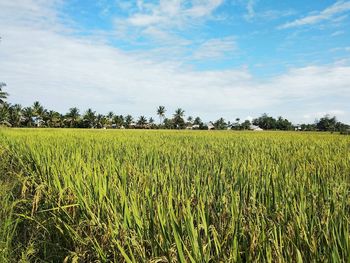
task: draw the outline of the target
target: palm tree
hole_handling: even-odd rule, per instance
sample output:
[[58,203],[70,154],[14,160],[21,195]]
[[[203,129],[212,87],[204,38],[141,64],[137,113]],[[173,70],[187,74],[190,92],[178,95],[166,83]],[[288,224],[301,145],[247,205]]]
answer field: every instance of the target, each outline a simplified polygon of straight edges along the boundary
[[124,122],[126,127],[129,127],[133,120],[133,117],[131,115],[127,115],[125,118],[125,122]]
[[203,123],[201,119],[199,118],[201,117],[196,117],[193,122],[194,125],[203,125]]
[[123,115],[115,115],[113,118],[113,123],[119,128],[121,128],[122,127],[124,123],[124,119]]
[[102,128],[107,128],[108,125],[109,127],[110,122],[108,117],[103,115],[101,116],[103,117],[99,120],[99,124],[100,123]]
[[184,115],[185,111],[183,109],[179,108],[177,109],[176,110],[174,116],[174,118],[180,118],[184,117]]
[[141,128],[145,128],[143,127],[147,124],[147,120],[145,116],[140,116],[137,123]]
[[91,109],[90,107],[85,113],[83,118],[85,123],[86,123],[87,127],[93,128],[95,127],[96,117],[96,112]]
[[227,128],[227,124],[224,119],[225,118],[220,117],[222,118],[220,118],[214,123],[215,129],[222,130],[226,129]]
[[108,111],[107,118],[109,118],[110,120],[113,119],[114,115],[114,114],[111,110],[109,113]]
[[12,126],[19,127],[21,122],[22,114],[22,106],[18,104],[17,104],[10,106],[10,124],[11,122]]
[[34,123],[33,120],[34,115],[33,110],[31,107],[27,107],[23,109],[22,112],[24,118],[24,122],[25,126],[30,127],[32,127]]
[[70,127],[77,127],[78,122],[80,117],[79,109],[76,107],[72,107],[74,108],[70,108],[69,111],[66,116],[67,118],[68,123],[69,121]]
[[37,117],[43,117],[44,114],[46,110],[44,108],[40,103],[39,101],[35,101],[32,107],[33,111],[33,114]]
[[159,106],[157,110],[157,116],[158,114],[160,121],[160,123],[161,125],[164,119],[166,110],[164,106]]
[[4,102],[1,106],[0,109],[0,125],[2,125],[11,126],[9,122],[8,123],[10,115],[9,111],[10,105],[8,103]]
[[187,119],[188,123],[191,124],[193,123],[193,117],[191,116],[190,115]]
[[183,118],[184,116],[185,111],[183,109],[179,108],[177,109],[176,109],[173,120],[174,120],[175,127],[178,128],[184,128],[185,124],[185,122]]
[[45,118],[46,124],[47,122],[48,127],[55,127],[55,128],[60,126],[61,114],[55,111],[50,110],[46,115]]
[[4,105],[5,101],[7,98],[9,94],[6,92],[2,91],[2,88],[6,86],[6,84],[2,82],[0,82],[0,105]]

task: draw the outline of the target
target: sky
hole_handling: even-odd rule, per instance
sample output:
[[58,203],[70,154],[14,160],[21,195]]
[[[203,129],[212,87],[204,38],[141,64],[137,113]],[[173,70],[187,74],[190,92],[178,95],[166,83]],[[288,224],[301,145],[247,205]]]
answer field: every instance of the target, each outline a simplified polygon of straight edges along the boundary
[[160,104],[167,108],[166,116],[171,117],[176,108],[181,107],[187,116],[200,116],[204,121],[215,120],[222,117],[233,122],[236,118],[244,120],[266,113],[275,117],[282,116],[296,123],[312,123],[326,114],[335,115],[339,121],[350,123],[350,1],[308,0],[163,0],[157,1],[135,0],[0,0],[0,81],[7,83],[6,89],[10,93],[9,102],[28,106],[38,99],[45,107],[64,113],[70,108],[76,106],[83,112],[89,108],[101,113],[131,114],[136,117],[142,115],[156,118],[156,109]]

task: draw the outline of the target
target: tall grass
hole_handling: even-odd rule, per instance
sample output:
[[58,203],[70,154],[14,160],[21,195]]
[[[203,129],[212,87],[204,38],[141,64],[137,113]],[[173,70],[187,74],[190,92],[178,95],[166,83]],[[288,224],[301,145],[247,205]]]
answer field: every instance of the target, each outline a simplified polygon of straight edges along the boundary
[[350,138],[329,134],[268,132],[264,133],[242,132],[119,131],[29,130],[2,130],[0,134],[1,159],[0,164],[4,171],[1,176],[2,185],[8,189],[1,195],[0,228],[0,259],[11,262],[125,262],[350,262]]

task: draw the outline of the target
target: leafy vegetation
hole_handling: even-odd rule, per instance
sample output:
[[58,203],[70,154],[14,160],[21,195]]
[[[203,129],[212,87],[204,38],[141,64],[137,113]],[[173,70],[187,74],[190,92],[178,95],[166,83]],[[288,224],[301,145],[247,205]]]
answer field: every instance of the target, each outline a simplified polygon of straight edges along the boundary
[[105,115],[97,113],[90,108],[82,115],[77,107],[70,108],[66,115],[52,110],[48,110],[38,101],[34,102],[32,106],[23,108],[18,104],[11,105],[5,101],[9,94],[1,90],[7,85],[4,83],[0,83],[0,125],[11,127],[32,127],[55,128],[104,128],[149,129],[184,129],[207,130],[209,125],[218,130],[250,130],[253,124],[265,130],[291,130],[314,131],[349,132],[350,126],[337,121],[335,117],[325,116],[313,124],[294,125],[289,121],[281,116],[276,119],[266,114],[266,113],[252,121],[246,120],[241,123],[240,118],[236,118],[234,122],[226,121],[223,117],[213,122],[203,123],[200,117],[196,117],[188,116],[185,122],[185,111],[181,108],[176,109],[172,118],[167,118],[165,114],[166,110],[165,106],[160,106],[155,110],[159,118],[159,124],[157,125],[152,117],[148,118],[143,115],[134,120],[133,116],[129,115],[124,116],[115,114],[113,112],[109,112]]
[[260,133],[224,132],[147,131],[50,129],[1,129],[0,137],[0,207],[0,262],[237,262],[348,262],[350,258],[350,137],[327,133],[264,132]]

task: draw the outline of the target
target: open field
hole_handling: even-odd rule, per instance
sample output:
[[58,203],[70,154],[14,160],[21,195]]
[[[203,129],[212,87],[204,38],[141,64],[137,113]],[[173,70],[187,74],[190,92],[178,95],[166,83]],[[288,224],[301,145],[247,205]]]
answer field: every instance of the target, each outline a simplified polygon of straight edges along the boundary
[[6,129],[0,132],[0,262],[85,262],[314,262],[350,262],[350,137],[327,133],[261,132],[154,131],[21,129]]

